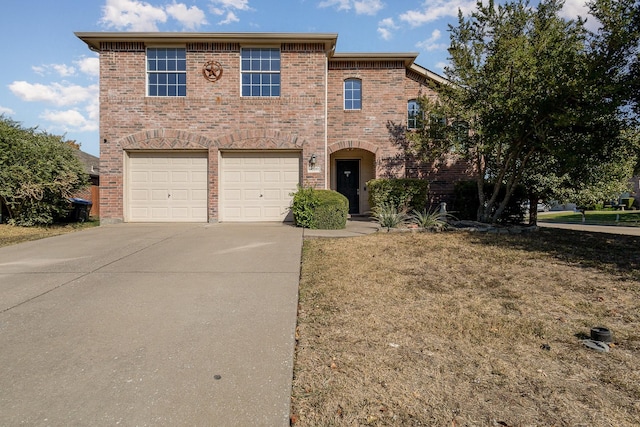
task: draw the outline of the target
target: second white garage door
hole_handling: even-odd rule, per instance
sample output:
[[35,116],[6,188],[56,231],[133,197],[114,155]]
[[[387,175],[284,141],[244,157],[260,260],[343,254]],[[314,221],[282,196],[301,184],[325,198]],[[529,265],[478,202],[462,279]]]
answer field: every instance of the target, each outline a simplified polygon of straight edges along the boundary
[[159,153],[131,152],[128,159],[128,215],[127,220],[131,222],[207,222],[207,153],[165,152]]
[[257,221],[283,221],[292,219],[289,208],[291,203],[291,193],[295,192],[300,181],[300,154],[296,152],[222,152],[221,167],[221,220],[242,222]]

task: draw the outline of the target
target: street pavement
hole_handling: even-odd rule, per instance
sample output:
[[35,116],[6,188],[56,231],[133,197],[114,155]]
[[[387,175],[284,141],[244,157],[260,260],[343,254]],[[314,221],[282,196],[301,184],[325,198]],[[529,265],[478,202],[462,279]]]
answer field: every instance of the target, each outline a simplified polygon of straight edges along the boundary
[[566,229],[570,230],[591,232],[615,234],[625,235],[640,236],[640,227],[611,226],[592,225],[582,224],[570,224],[550,223],[538,222],[538,226],[549,228]]

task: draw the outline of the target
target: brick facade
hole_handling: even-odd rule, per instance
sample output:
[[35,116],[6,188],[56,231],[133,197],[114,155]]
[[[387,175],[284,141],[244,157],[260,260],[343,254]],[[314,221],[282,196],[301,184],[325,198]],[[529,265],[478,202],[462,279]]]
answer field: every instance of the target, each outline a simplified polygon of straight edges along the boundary
[[[332,159],[349,157],[347,151],[361,154],[360,158],[374,159],[375,165],[368,177],[419,175],[438,180],[434,168],[419,172],[404,165],[396,167],[403,151],[390,140],[387,122],[406,123],[407,101],[429,91],[430,78],[410,68],[411,58],[386,54],[382,57],[333,54],[337,35],[244,35],[238,40],[223,34],[169,34],[83,33],[77,35],[100,54],[100,129],[101,219],[104,223],[124,221],[124,181],[126,152],[136,150],[190,150],[207,151],[209,160],[208,189],[208,216],[210,221],[218,220],[218,154],[220,150],[295,150],[301,153],[301,182],[319,188],[331,187]],[[240,46],[264,46],[281,48],[281,96],[272,98],[240,97]],[[166,46],[170,42],[172,46],[186,48],[187,78],[186,97],[146,97],[146,47]],[[348,77],[362,80],[362,110],[345,111],[343,107],[343,83]],[[223,68],[222,78],[214,83],[202,76],[203,63],[211,60],[219,62]],[[450,168],[447,183],[459,178],[459,170]],[[307,167],[307,161],[314,154],[319,168],[314,170]]]

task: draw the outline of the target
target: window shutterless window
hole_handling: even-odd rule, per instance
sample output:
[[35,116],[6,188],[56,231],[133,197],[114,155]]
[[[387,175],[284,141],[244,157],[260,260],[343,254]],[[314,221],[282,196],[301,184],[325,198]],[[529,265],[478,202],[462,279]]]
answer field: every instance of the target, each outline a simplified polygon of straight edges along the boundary
[[182,48],[147,48],[147,96],[162,97],[166,96],[181,97],[186,96],[186,49]]
[[418,122],[420,111],[420,107],[417,101],[413,100],[408,101],[408,108],[407,129],[418,129]]
[[241,48],[241,93],[243,97],[276,97],[280,96],[281,89],[280,68],[280,50],[277,48]]
[[361,80],[357,79],[348,79],[344,81],[344,110],[360,110],[362,107],[362,84]]

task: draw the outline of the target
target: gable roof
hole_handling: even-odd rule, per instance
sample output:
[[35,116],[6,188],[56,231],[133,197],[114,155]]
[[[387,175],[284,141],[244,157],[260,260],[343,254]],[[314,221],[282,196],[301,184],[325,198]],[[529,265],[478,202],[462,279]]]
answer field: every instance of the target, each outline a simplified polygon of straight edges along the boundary
[[76,155],[81,162],[84,167],[85,172],[91,176],[99,176],[99,158],[88,153],[82,151],[78,149],[74,151]]

